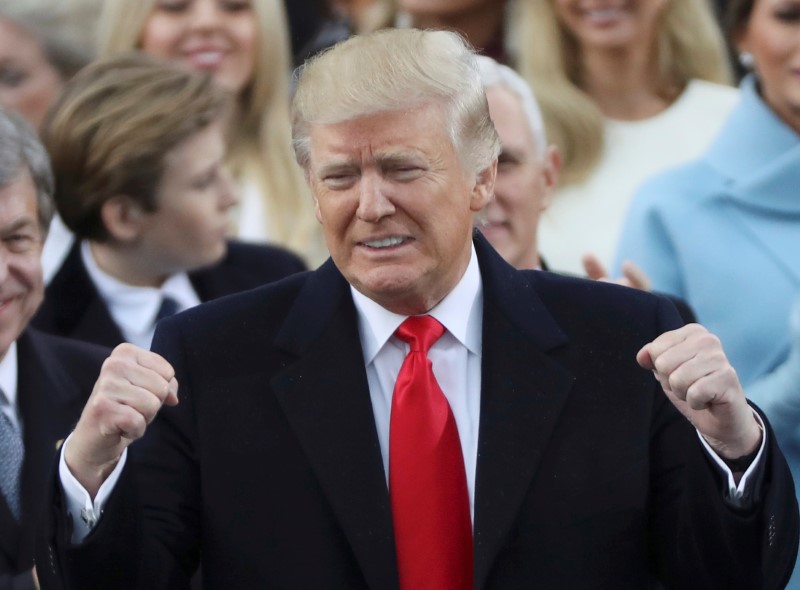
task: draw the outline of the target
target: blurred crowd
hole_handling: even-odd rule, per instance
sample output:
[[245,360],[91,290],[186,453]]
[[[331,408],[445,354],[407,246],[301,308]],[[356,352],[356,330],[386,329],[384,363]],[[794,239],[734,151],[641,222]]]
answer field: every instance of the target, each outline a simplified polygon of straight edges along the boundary
[[[0,118],[0,234],[10,253],[32,257],[21,279],[7,255],[0,278],[0,293],[25,288],[28,304],[12,328],[0,323],[2,354],[28,328],[104,346],[129,341],[148,348],[158,319],[211,299],[318,266],[328,258],[312,195],[292,150],[290,103],[294,72],[309,57],[350,36],[387,27],[448,29],[460,32],[477,50],[491,114],[502,142],[495,198],[476,218],[476,226],[512,266],[585,276],[672,297],[684,316],[706,326],[719,337],[750,398],[767,413],[796,477],[800,470],[800,0],[235,0],[3,0],[0,4],[0,114],[36,137],[48,152],[51,171],[26,164],[40,228],[34,228],[28,252],[9,244],[4,190],[19,181],[14,168],[4,176],[3,133],[9,133]],[[21,513],[7,507],[0,496],[0,590],[33,582],[29,528],[35,518],[36,499],[23,499]],[[0,408],[18,427],[27,421],[21,402],[4,392],[0,377]],[[32,426],[22,430],[27,449],[40,434]],[[787,587],[800,589],[800,572]]]

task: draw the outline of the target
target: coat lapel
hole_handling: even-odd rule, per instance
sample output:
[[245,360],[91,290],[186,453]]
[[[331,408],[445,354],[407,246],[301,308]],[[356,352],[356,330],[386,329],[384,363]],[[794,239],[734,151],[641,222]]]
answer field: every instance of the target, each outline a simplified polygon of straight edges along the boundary
[[765,263],[770,264],[782,275],[790,277],[795,285],[800,285],[800,257],[787,256],[787,252],[796,251],[799,243],[796,223],[800,220],[800,205],[797,188],[800,184],[800,136],[777,117],[758,95],[755,78],[749,75],[742,83],[741,100],[721,132],[711,145],[705,158],[709,165],[717,171],[725,181],[717,197],[721,200],[713,205],[725,211],[743,239],[750,240],[763,255]]
[[92,282],[81,259],[80,242],[75,242],[62,266],[45,291],[45,301],[31,324],[45,331],[71,338],[92,342],[112,348],[124,341],[123,335],[111,316],[105,303]]
[[474,534],[475,544],[475,588],[482,588],[497,554],[511,529],[556,425],[574,378],[546,354],[568,341],[535,293],[532,273],[520,273],[506,264],[478,238],[476,242],[484,288],[483,343],[481,405],[476,481]]
[[796,251],[800,245],[800,235],[796,229],[800,220],[800,202],[797,197],[800,184],[800,142],[792,149],[778,156],[767,166],[761,168],[748,175],[731,181],[730,186],[731,195],[728,209],[731,220],[741,231],[742,238],[749,239],[779,271],[790,279],[800,289],[800,256],[787,256],[788,252]]
[[311,463],[371,588],[397,588],[397,574],[390,505],[358,332],[358,321],[348,285],[330,261],[310,277],[277,337],[276,345],[298,358],[272,379],[272,385],[280,404]]

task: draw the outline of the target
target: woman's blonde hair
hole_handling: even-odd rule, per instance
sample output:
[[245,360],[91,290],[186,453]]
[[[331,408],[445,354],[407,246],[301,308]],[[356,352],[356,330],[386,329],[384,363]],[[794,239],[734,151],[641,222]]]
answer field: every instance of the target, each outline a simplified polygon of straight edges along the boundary
[[[533,86],[545,116],[548,136],[559,148],[563,160],[562,185],[584,180],[598,162],[604,146],[603,116],[594,102],[581,88],[579,77],[579,53],[576,41],[559,22],[553,7],[553,0],[516,0],[514,17],[509,21],[515,24],[516,68]],[[674,96],[674,90],[682,91],[693,78],[725,84],[731,83],[731,72],[724,41],[708,0],[668,0],[660,17],[657,47],[659,93],[667,97]]]
[[[292,154],[289,107],[290,48],[285,14],[282,0],[253,0],[253,6],[258,23],[258,48],[252,82],[239,94],[230,150],[230,163],[233,173],[239,180],[256,185],[264,200],[270,239],[303,255],[312,263],[320,262],[324,254],[320,249],[321,241],[307,184]],[[156,0],[105,0],[97,32],[99,58],[107,57],[139,48],[143,28]]]

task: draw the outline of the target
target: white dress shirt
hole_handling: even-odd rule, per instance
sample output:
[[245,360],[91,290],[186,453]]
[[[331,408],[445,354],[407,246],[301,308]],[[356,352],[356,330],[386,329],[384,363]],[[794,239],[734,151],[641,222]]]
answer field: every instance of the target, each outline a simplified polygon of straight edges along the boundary
[[[481,366],[482,284],[474,248],[467,270],[457,285],[441,302],[428,312],[446,328],[445,333],[431,348],[428,354],[437,381],[451,407],[459,433],[467,480],[471,513],[474,518],[474,496],[480,405]],[[390,312],[351,287],[353,297],[359,318],[359,330],[373,410],[387,481],[389,464],[389,427],[393,392],[398,373],[410,346],[393,335],[395,331],[407,317]]]

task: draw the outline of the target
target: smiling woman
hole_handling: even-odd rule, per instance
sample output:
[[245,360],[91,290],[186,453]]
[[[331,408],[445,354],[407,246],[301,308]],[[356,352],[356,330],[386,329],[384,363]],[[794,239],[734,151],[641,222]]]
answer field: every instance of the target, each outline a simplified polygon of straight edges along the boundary
[[521,30],[518,70],[532,84],[544,113],[549,139],[559,147],[563,161],[561,185],[549,209],[543,214],[540,229],[541,244],[553,269],[582,274],[584,255],[592,253],[607,267],[611,262],[624,216],[636,188],[647,177],[702,153],[736,102],[737,92],[728,85],[730,72],[725,45],[708,0],[598,0],[590,3],[577,0],[519,0],[517,4]]

